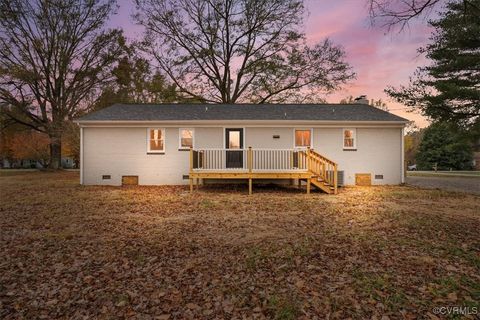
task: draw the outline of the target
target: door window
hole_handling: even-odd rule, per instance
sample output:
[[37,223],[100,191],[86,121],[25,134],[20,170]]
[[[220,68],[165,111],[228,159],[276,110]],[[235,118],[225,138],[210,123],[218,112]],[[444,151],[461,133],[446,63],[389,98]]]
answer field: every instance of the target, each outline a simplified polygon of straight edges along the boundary
[[229,135],[228,148],[231,149],[239,149],[241,148],[241,144],[240,131],[229,131]]

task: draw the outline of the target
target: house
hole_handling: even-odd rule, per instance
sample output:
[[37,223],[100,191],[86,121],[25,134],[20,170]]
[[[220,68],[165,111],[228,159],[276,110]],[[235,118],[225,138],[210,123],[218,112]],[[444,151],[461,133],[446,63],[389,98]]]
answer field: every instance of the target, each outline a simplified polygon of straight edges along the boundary
[[[39,160],[31,159],[9,159],[5,158],[0,160],[0,168],[16,169],[20,168],[27,169],[41,169],[45,168],[49,165]],[[62,157],[61,160],[62,168],[66,169],[70,169],[75,168],[75,163],[73,157]]]
[[312,185],[328,193],[335,193],[338,185],[372,184],[376,185],[404,183],[403,150],[403,131],[407,120],[363,103],[350,104],[165,104],[116,104],[76,120],[81,129],[81,185],[121,185],[130,183],[144,185],[167,185],[192,184],[201,181],[232,179],[247,179],[251,188],[253,180],[303,181],[309,192]]

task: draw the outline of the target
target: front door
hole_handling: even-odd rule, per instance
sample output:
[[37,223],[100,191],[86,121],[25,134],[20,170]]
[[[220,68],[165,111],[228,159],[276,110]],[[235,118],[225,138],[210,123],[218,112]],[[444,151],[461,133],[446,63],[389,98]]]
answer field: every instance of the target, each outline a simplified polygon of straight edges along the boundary
[[243,128],[225,128],[226,140],[225,138],[226,146],[226,168],[243,168]]

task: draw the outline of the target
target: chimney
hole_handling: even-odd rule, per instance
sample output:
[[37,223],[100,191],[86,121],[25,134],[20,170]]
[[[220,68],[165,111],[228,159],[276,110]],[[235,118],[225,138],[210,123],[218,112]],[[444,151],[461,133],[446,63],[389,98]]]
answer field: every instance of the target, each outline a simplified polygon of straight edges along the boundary
[[354,99],[355,104],[356,103],[363,104],[369,104],[369,102],[366,95],[362,95]]

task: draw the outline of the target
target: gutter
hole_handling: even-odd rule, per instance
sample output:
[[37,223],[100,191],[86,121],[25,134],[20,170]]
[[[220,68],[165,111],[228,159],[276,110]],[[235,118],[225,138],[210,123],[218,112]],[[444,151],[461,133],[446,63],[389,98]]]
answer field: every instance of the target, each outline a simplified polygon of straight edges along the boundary
[[137,126],[135,127],[144,126],[160,125],[173,126],[186,125],[209,126],[213,125],[218,126],[232,125],[236,124],[240,125],[263,126],[268,125],[283,126],[302,125],[325,126],[349,126],[353,125],[382,126],[387,126],[404,127],[409,121],[351,121],[345,120],[341,121],[335,120],[147,120],[133,120],[129,121],[121,120],[73,120],[82,127],[92,126],[99,127],[125,126],[126,127]]

